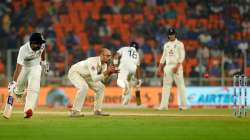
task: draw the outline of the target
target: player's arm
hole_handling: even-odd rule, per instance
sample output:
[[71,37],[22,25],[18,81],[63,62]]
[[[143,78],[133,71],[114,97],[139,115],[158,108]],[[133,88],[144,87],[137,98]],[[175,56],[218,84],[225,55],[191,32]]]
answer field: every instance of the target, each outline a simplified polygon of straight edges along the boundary
[[166,49],[165,48],[165,44],[164,46],[164,50],[161,58],[160,61],[157,72],[157,74],[161,73],[165,64],[166,59],[167,55]]
[[185,49],[183,43],[181,43],[181,45],[179,49],[180,53],[178,60],[179,64],[182,64],[185,58]]
[[15,81],[16,82],[19,75],[22,69],[22,65],[21,65],[17,63],[16,66],[13,77],[13,81]]
[[118,66],[120,62],[121,54],[117,53],[116,53],[113,58],[113,64],[116,66]]
[[97,65],[96,67],[95,63],[88,62],[88,68],[90,72],[91,78],[92,80],[96,82],[99,81],[103,80],[109,76],[113,73],[114,73],[118,70],[115,70],[115,67],[111,65],[112,66],[108,66],[106,71],[100,74],[98,74],[97,69]]
[[178,58],[178,62],[176,66],[173,70],[174,73],[176,73],[179,68],[182,64],[185,58],[185,51],[183,43],[181,43],[180,48],[178,48],[179,57]]
[[46,51],[44,50],[41,55],[41,60],[44,61],[45,61],[46,55]]
[[46,57],[46,49],[44,49],[41,55],[41,63],[40,63],[42,67],[44,73],[47,74],[48,74],[49,70],[49,64]]
[[16,82],[20,73],[21,72],[24,61],[25,52],[24,52],[22,48],[20,48],[17,59],[17,62],[13,77],[13,81],[15,81]]
[[113,63],[116,67],[117,66],[120,64],[120,61],[122,54],[125,50],[125,48],[123,47],[121,48],[117,51],[113,57]]
[[23,66],[25,52],[22,51],[22,47],[19,51],[17,59],[17,62],[16,67],[14,72],[12,81],[10,82],[8,86],[9,92],[9,93],[13,93],[15,92],[16,84],[17,80],[22,69],[22,64]]
[[104,79],[105,75],[104,73],[98,74],[97,69],[97,65],[96,67],[97,64],[89,62],[88,63],[88,68],[90,73],[91,79],[95,82],[100,81]]

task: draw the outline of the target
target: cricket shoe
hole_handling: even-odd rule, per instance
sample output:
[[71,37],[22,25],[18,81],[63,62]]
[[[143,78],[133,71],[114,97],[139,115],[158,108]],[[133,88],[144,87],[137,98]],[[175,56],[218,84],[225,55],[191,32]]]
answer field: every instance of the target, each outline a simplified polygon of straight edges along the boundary
[[159,111],[168,110],[168,107],[159,107],[155,109]]
[[28,109],[25,113],[24,119],[25,118],[31,118],[33,114],[33,111],[30,109]]
[[70,113],[70,115],[68,116],[73,117],[84,117],[84,113],[83,115],[80,111],[75,110],[71,110]]
[[182,111],[189,109],[185,106],[184,107],[180,107],[179,110]]
[[122,96],[122,105],[128,105],[130,98],[130,94],[126,94]]
[[99,116],[109,116],[111,115],[107,113],[102,111],[96,110],[95,112],[94,110],[94,115]]

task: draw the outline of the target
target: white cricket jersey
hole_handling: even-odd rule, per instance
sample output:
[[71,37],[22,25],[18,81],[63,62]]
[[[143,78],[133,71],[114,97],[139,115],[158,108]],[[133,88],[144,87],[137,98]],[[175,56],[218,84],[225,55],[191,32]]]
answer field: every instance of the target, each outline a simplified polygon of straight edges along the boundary
[[40,65],[42,52],[43,52],[45,48],[45,44],[42,44],[41,49],[37,51],[33,51],[30,46],[30,42],[25,43],[23,46],[20,47],[17,59],[17,63],[23,66],[28,67],[39,65]]
[[121,55],[119,68],[125,68],[133,72],[134,71],[136,70],[137,66],[141,65],[140,64],[140,61],[139,54],[134,47],[123,47],[121,48],[116,52]]
[[72,70],[70,71],[75,71],[81,75],[82,77],[86,78],[90,78],[94,81],[100,81],[104,79],[104,77],[103,72],[107,70],[107,65],[106,63],[102,64],[101,65],[101,61],[100,56],[96,56],[98,57],[91,57],[85,60],[79,62],[71,66],[73,67],[69,68]]
[[182,42],[176,39],[175,41],[170,41],[164,44],[164,49],[163,54],[160,61],[161,64],[171,65],[179,63],[182,63],[184,61],[185,57],[185,51],[184,46]]

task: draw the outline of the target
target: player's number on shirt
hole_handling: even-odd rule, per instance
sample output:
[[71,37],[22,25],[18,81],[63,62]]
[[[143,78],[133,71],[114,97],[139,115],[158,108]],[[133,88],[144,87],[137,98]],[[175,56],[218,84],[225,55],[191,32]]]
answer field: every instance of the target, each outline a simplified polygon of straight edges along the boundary
[[137,59],[137,53],[133,50],[129,50],[128,53],[129,51],[129,56],[134,59]]

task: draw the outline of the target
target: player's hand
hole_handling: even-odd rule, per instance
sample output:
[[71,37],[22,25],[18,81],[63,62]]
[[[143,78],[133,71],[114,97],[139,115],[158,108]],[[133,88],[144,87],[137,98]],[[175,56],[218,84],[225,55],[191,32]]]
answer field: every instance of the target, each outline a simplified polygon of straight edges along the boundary
[[107,71],[109,75],[115,73],[119,73],[119,69],[113,65],[110,65],[107,69]]
[[163,71],[162,72],[162,68],[159,67],[157,70],[157,73],[156,73],[159,78],[161,76]]
[[14,94],[16,93],[16,82],[14,81],[10,82],[9,81],[8,88],[8,92]]
[[47,74],[48,74],[49,70],[49,63],[46,61],[41,61],[41,65],[44,73]]
[[173,73],[177,73],[178,69],[178,67],[174,67],[172,70]]
[[142,83],[142,80],[140,79],[138,80],[137,80],[136,84],[136,88],[140,88]]

